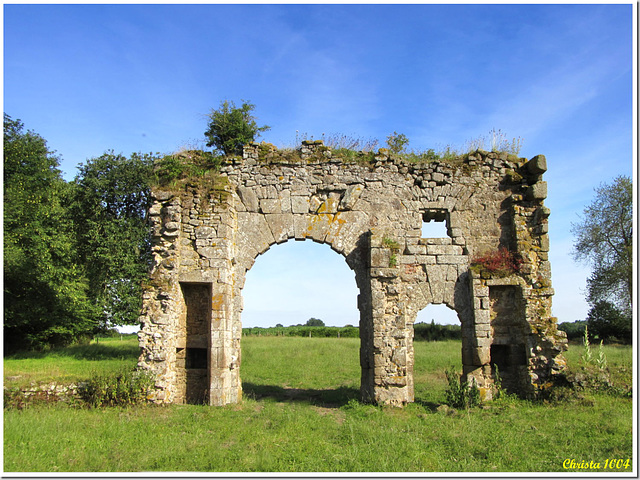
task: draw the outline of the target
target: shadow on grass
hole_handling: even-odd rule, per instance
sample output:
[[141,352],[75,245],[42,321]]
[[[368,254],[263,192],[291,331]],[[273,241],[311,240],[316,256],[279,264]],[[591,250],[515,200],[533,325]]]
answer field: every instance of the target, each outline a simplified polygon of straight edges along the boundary
[[427,410],[433,413],[436,412],[438,407],[442,405],[442,403],[438,403],[430,401],[427,401],[417,398],[413,402],[421,406]]
[[360,390],[352,387],[340,387],[333,389],[303,389],[284,387],[273,385],[260,385],[247,382],[243,382],[242,386],[244,395],[254,399],[271,398],[280,402],[301,402],[323,407],[328,408],[338,408],[345,405],[351,400],[360,400]]
[[30,351],[20,352],[6,356],[5,359],[42,359],[50,357],[68,357],[80,360],[91,360],[95,361],[108,360],[116,360],[137,359],[140,353],[140,349],[138,345],[125,344],[121,345],[105,344],[92,344],[88,345],[77,345],[43,351]]

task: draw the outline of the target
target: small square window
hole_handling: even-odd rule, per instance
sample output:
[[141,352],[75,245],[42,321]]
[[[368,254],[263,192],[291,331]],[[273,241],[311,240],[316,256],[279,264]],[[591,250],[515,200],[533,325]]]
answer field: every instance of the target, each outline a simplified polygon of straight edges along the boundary
[[448,232],[448,212],[443,209],[432,209],[434,210],[429,210],[423,213],[422,218],[423,220],[421,238],[445,238],[449,237]]

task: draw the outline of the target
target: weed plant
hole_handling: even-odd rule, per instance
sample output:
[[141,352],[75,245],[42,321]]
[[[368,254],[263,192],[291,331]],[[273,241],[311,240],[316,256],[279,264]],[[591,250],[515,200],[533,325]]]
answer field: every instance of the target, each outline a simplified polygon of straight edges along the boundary
[[128,406],[145,403],[153,386],[153,378],[145,372],[126,369],[115,373],[103,375],[93,375],[86,381],[79,384],[78,389],[79,396],[91,407],[103,407]]
[[478,388],[473,381],[470,385],[467,381],[462,381],[460,374],[452,370],[448,370],[445,372],[448,384],[448,387],[445,393],[446,403],[453,408],[464,409],[468,409],[479,405],[480,401],[480,393]]
[[502,246],[496,251],[488,252],[483,255],[478,256],[472,259],[470,269],[484,278],[505,277],[513,274],[519,272],[522,263],[522,259],[519,254],[511,252]]

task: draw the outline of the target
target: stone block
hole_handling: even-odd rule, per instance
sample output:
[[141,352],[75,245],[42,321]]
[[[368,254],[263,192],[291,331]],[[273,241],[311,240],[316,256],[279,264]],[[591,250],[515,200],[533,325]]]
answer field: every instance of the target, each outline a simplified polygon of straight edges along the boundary
[[280,214],[271,214],[265,215],[266,221],[277,244],[278,243],[282,243],[291,238],[295,237],[295,232],[293,218],[293,214],[289,213],[282,213]]
[[254,189],[242,186],[238,186],[238,194],[245,207],[248,212],[258,212],[259,206],[258,198],[254,190]]
[[529,160],[526,164],[526,168],[529,173],[533,175],[540,175],[547,171],[547,166],[546,157],[543,155],[537,155]]
[[467,256],[463,255],[437,255],[437,263],[443,265],[460,265],[467,264],[469,260]]
[[432,244],[426,246],[426,253],[430,255],[462,255],[462,249],[460,246],[448,244],[446,245],[430,245]]
[[152,216],[157,216],[161,214],[162,207],[161,203],[156,202],[150,207],[149,211],[149,215]]
[[365,187],[360,184],[355,184],[357,185],[352,185],[347,188],[340,201],[338,207],[339,210],[351,210],[354,206],[361,194]]
[[255,250],[260,254],[267,250],[275,241],[264,215],[256,215],[249,212],[244,213],[238,213],[238,223],[237,244],[241,257],[243,249],[250,248]]
[[280,201],[280,207],[282,213],[292,213],[291,194],[289,189],[279,192],[278,197]]
[[267,198],[260,200],[260,208],[261,212],[265,214],[282,213],[281,203],[280,199],[274,198],[276,199]]
[[371,268],[371,276],[381,278],[396,278],[400,273],[398,269],[394,268]]
[[544,235],[540,237],[540,250],[543,252],[549,252],[549,237],[546,235]]
[[436,256],[430,255],[416,255],[416,262],[420,264],[427,265],[434,265],[438,262]]
[[310,204],[309,197],[305,196],[292,196],[290,200],[291,202],[291,207],[292,213],[297,214],[305,214],[309,213]]
[[489,324],[490,322],[490,311],[488,310],[476,309],[474,312],[474,316],[475,324]]
[[346,256],[349,253],[356,247],[357,243],[363,232],[367,227],[368,221],[368,217],[364,212],[356,211],[343,211],[335,214],[324,241],[329,244],[336,251],[341,253]]
[[526,196],[527,200],[542,200],[547,198],[547,182],[541,181],[532,185],[528,188],[526,192]]
[[417,245],[407,244],[405,248],[404,253],[406,255],[425,255],[426,253],[426,247],[423,245]]
[[308,238],[316,241],[322,243],[324,242],[334,217],[334,215],[326,214],[318,214],[314,215],[307,215],[305,219],[306,221],[306,238]]
[[326,200],[318,207],[317,212],[319,214],[333,214],[337,213],[338,209],[338,205],[340,201],[340,195],[336,192],[331,192]]
[[195,238],[198,239],[208,239],[216,236],[216,232],[214,228],[207,226],[200,226],[195,229]]

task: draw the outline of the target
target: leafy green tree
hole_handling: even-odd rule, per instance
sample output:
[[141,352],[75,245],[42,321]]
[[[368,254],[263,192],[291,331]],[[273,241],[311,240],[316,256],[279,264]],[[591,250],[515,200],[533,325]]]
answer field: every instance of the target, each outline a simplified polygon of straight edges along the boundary
[[73,201],[71,209],[75,222],[80,262],[89,278],[90,296],[100,310],[96,323],[99,329],[103,330],[115,325],[131,325],[137,323],[141,305],[142,281],[146,278],[150,261],[150,233],[147,221],[147,215],[150,199],[150,186],[154,159],[152,155],[133,154],[128,158],[110,151],[79,166],[79,172],[73,183]]
[[558,329],[563,331],[567,334],[567,338],[569,341],[582,339],[584,336],[585,327],[587,323],[585,320],[578,320],[574,322],[563,322],[558,324]]
[[611,185],[603,184],[596,190],[596,197],[592,203],[585,208],[582,223],[572,225],[572,231],[576,236],[574,255],[576,259],[588,262],[592,265],[592,273],[587,282],[588,290],[587,302],[595,306],[598,302],[605,301],[611,302],[626,315],[630,315],[632,307],[633,283],[632,243],[633,235],[633,204],[632,181],[628,176],[618,176]]
[[621,312],[615,305],[610,302],[604,301],[598,301],[590,310],[587,317],[587,325],[589,333],[596,336],[602,340],[609,340],[614,338],[619,341],[627,343],[631,343],[632,337],[632,317]]
[[390,151],[397,154],[403,152],[409,143],[409,139],[403,134],[399,134],[394,131],[393,134],[389,135],[386,142],[388,147]]
[[5,354],[18,350],[67,344],[90,332],[95,309],[88,297],[88,281],[77,264],[77,254],[73,230],[73,223],[67,208],[71,193],[58,168],[59,158],[48,148],[44,139],[32,131],[25,132],[23,123],[4,114],[4,340]]
[[243,101],[242,107],[236,107],[234,103],[226,100],[221,103],[219,110],[212,109],[208,117],[209,118],[208,129],[204,134],[208,139],[207,146],[212,147],[226,155],[241,155],[243,146],[248,143],[253,142],[260,132],[270,130],[269,126],[258,127],[255,117],[250,113],[255,109],[254,105]]
[[320,319],[315,318],[311,317],[306,323],[305,326],[321,326],[319,327],[325,326],[324,322]]

